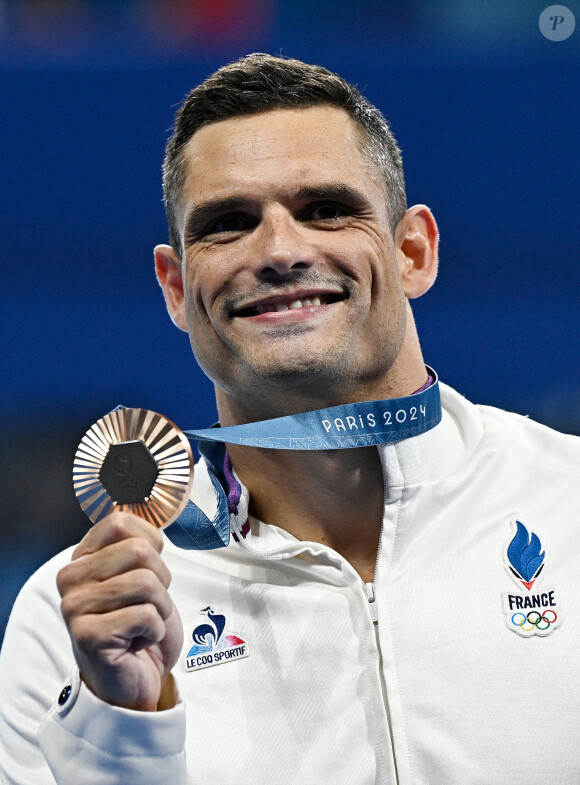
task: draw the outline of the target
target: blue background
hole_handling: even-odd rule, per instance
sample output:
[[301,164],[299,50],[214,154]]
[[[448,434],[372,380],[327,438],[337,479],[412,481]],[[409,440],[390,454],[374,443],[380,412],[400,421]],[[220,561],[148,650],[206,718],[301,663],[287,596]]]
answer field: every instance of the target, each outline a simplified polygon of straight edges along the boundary
[[[387,115],[403,150],[410,204],[423,201],[432,207],[441,230],[441,269],[435,288],[414,306],[425,356],[443,378],[471,399],[523,413],[567,432],[580,433],[579,219],[580,26],[568,40],[554,43],[541,36],[537,20],[547,2],[493,0],[479,5],[462,0],[346,2],[250,0],[103,2],[0,2],[0,158],[2,255],[0,397],[0,634],[17,589],[38,563],[80,538],[88,525],[72,494],[71,467],[76,445],[89,425],[118,403],[158,409],[185,428],[207,425],[216,418],[212,387],[195,366],[186,337],[170,323],[153,273],[152,247],[168,237],[161,198],[160,166],[175,108],[188,91],[223,63],[255,49],[283,54],[326,65],[356,84]],[[568,3],[580,24],[580,3]]]

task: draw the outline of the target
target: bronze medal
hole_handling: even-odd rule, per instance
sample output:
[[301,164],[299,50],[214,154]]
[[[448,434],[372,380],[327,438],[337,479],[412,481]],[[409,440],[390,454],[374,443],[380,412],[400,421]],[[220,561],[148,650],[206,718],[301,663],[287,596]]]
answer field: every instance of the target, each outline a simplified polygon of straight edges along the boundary
[[187,505],[193,481],[193,456],[189,441],[182,431],[164,416],[145,409],[127,408],[113,411],[96,422],[87,432],[79,444],[73,464],[73,485],[82,509],[94,524],[115,510],[131,512],[160,528],[166,527],[176,519]]

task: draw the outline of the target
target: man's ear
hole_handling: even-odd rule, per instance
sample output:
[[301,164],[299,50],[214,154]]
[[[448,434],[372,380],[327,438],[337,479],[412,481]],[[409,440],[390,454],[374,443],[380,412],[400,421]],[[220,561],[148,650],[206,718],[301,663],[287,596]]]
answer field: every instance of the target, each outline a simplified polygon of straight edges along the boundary
[[169,314],[175,325],[182,330],[187,332],[187,324],[185,314],[184,292],[181,268],[181,261],[172,247],[168,245],[159,245],[154,248],[155,268],[158,281],[162,289]]
[[428,207],[420,204],[409,208],[397,226],[395,238],[403,288],[406,297],[410,299],[417,298],[426,292],[434,282],[437,274],[438,262],[438,248],[439,232],[433,215]]

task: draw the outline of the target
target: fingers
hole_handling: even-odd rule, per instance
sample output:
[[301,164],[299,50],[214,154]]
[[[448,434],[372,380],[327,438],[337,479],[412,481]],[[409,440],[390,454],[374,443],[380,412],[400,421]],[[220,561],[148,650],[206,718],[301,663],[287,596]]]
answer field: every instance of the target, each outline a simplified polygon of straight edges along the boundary
[[141,537],[132,537],[125,540],[107,545],[101,549],[77,558],[69,564],[62,568],[58,575],[57,584],[61,597],[77,585],[95,582],[103,582],[115,576],[139,570],[148,570],[155,574],[165,589],[170,585],[171,574],[157,551],[151,544]]
[[136,606],[123,607],[114,612],[106,614],[79,616],[73,619],[70,629],[73,639],[84,658],[96,663],[105,659],[111,667],[129,651],[134,653],[158,643],[165,637],[166,631],[165,625],[153,604],[147,603]]
[[[68,575],[59,578],[63,589],[61,610],[65,620],[77,615],[104,614],[126,607],[149,604],[153,606],[163,621],[167,619],[172,611],[173,605],[165,585],[152,570],[140,568],[109,577],[105,580],[72,585],[67,589],[63,587],[68,581]],[[167,568],[163,570],[169,575]]]
[[171,575],[161,556],[163,541],[161,533],[149,523],[129,513],[116,512],[94,525],[74,551],[72,561],[60,570],[57,577],[57,586],[62,598],[61,609],[70,634],[75,656],[84,680],[96,695],[112,704],[152,711],[157,705],[162,684],[177,658],[182,642],[182,626],[168,591]]
[[[175,662],[182,642],[181,627],[175,609],[167,624],[163,622],[152,603],[121,608],[111,613],[73,617],[69,628],[74,652],[83,680],[94,694],[110,704],[141,711],[154,711],[158,705],[164,682]],[[177,635],[167,634],[173,625],[178,631]]]
[[110,544],[134,537],[139,537],[150,543],[159,554],[163,547],[163,538],[160,530],[146,521],[131,513],[119,512],[114,512],[90,528],[73,553],[72,558],[73,560],[85,555],[98,551]]
[[171,612],[172,603],[166,590],[171,582],[171,574],[160,556],[162,541],[160,534],[150,524],[130,514],[116,513],[102,520],[85,537],[73,554],[73,561],[60,570],[57,577],[57,586],[62,598],[61,609],[66,621],[75,616],[108,613],[123,607],[149,603],[154,606],[162,619],[166,619]]

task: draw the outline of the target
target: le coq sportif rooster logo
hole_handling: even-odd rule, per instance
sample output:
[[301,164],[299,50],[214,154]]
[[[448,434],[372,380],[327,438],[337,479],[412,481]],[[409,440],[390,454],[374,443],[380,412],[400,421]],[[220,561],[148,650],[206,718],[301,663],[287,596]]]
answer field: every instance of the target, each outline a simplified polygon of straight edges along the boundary
[[210,606],[208,606],[200,612],[207,615],[209,623],[200,624],[192,631],[192,636],[194,643],[205,651],[214,647],[219,641],[225,628],[226,618],[223,614],[216,614]]
[[185,657],[186,671],[200,670],[208,666],[246,657],[249,653],[247,644],[240,636],[226,631],[226,616],[215,612],[210,605],[199,611],[207,617],[205,622],[196,626],[191,633],[193,644]]

